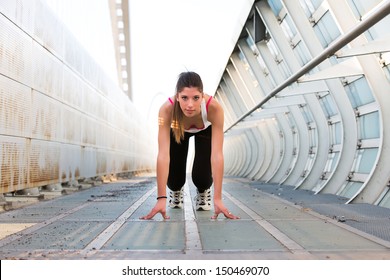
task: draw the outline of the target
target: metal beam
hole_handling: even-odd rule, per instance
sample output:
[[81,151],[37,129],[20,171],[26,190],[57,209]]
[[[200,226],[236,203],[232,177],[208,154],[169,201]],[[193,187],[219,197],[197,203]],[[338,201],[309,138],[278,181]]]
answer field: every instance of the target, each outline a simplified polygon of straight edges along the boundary
[[340,50],[335,53],[336,57],[340,58],[347,57],[364,55],[381,53],[390,52],[390,38],[387,37],[387,38],[375,40],[367,43],[359,47],[353,47],[350,49],[344,50]]
[[298,79],[298,82],[301,83],[312,81],[324,80],[327,79],[342,78],[354,76],[358,76],[365,75],[359,63],[356,58],[351,58],[340,63],[334,65],[316,73],[311,75],[306,75]]

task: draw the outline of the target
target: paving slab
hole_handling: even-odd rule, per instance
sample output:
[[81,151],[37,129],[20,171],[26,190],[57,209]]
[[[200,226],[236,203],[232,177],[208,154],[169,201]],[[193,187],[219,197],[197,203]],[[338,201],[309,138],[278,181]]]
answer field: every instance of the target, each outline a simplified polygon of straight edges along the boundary
[[[213,211],[194,211],[196,189],[190,180],[185,184],[184,209],[166,209],[170,219],[165,221],[158,213],[152,220],[146,221],[138,219],[150,212],[156,201],[156,188],[155,177],[145,176],[111,182],[58,197],[21,208],[0,213],[0,224],[4,233],[0,238],[0,259],[188,259],[378,259],[390,259],[390,247],[388,226],[389,220],[387,209],[364,205],[345,205],[344,199],[327,195],[315,195],[309,191],[295,190],[289,186],[278,186],[232,177],[225,178],[223,196],[224,205],[233,213],[241,217],[241,220],[228,220],[222,214],[215,220],[211,219]],[[342,216],[346,219],[342,221],[336,218]]]

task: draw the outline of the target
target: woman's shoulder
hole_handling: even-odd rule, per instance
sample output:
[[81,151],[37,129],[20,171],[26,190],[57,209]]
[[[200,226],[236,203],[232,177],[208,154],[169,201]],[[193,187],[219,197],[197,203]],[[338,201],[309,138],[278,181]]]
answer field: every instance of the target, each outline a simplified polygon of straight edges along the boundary
[[163,103],[160,107],[160,113],[171,113],[173,109],[173,99],[171,99],[175,97],[170,97],[164,102]]
[[221,110],[222,108],[218,102],[213,96],[206,94],[204,94],[205,103],[206,103],[208,111],[211,112],[209,111]]
[[205,95],[205,99],[206,105],[208,102],[208,106],[207,111],[208,111],[207,118],[213,125],[223,122],[224,115],[222,107],[214,97],[207,95]]

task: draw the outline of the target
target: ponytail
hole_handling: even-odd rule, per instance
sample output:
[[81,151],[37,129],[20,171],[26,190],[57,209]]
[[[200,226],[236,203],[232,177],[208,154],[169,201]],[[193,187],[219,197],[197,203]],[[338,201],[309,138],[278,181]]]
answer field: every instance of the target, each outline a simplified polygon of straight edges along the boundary
[[173,132],[175,140],[179,145],[181,141],[183,138],[184,140],[184,125],[182,119],[183,121],[183,113],[177,100],[177,93],[174,102],[173,115],[172,117],[171,128]]

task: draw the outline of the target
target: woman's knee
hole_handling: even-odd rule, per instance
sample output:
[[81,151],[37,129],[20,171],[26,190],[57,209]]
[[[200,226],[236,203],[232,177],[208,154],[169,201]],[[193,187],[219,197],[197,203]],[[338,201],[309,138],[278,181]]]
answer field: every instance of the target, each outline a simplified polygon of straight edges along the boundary
[[168,188],[173,191],[177,191],[181,190],[185,183],[186,179],[186,177],[184,176],[177,175],[175,176],[169,176],[167,184]]
[[204,176],[194,176],[192,177],[192,181],[199,191],[199,192],[203,192],[205,190],[210,188],[213,182],[212,178],[211,176],[207,176],[203,175]]

